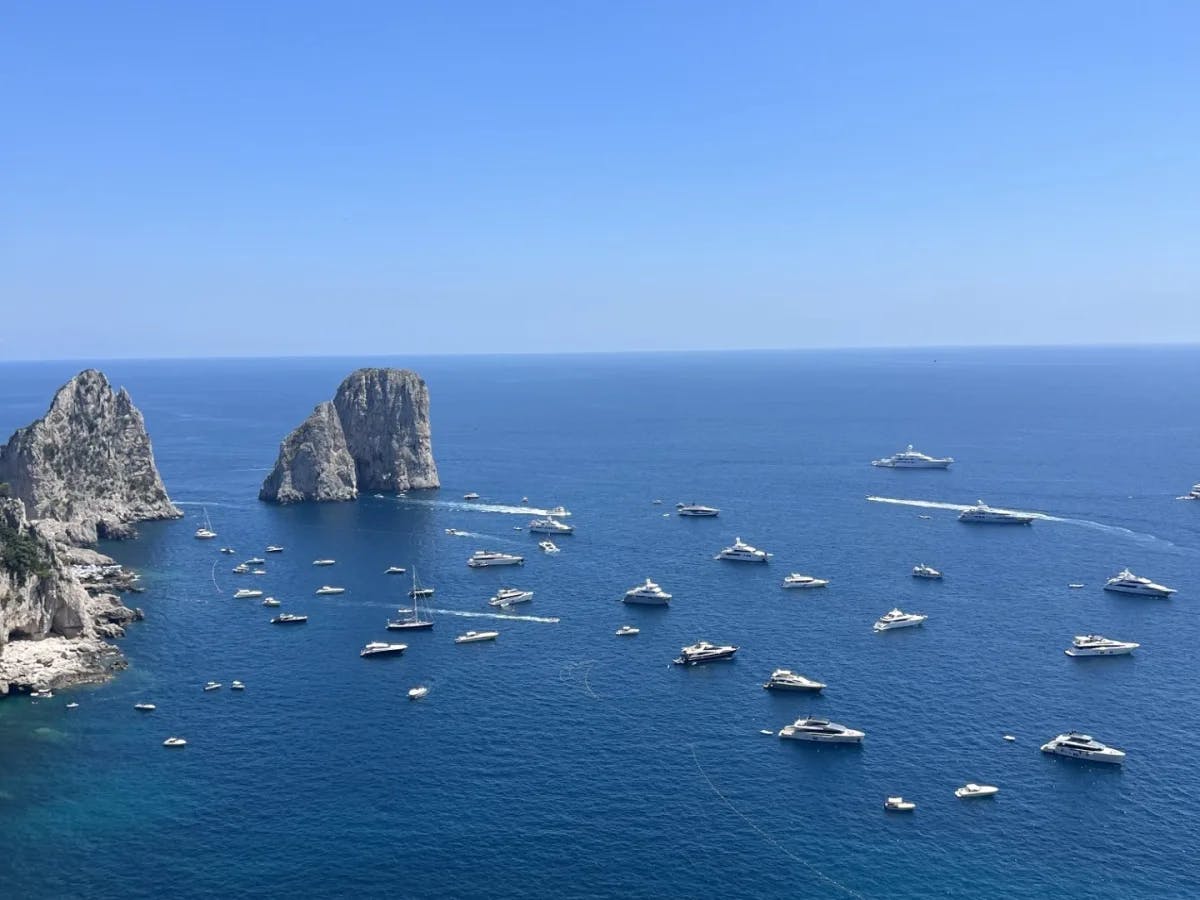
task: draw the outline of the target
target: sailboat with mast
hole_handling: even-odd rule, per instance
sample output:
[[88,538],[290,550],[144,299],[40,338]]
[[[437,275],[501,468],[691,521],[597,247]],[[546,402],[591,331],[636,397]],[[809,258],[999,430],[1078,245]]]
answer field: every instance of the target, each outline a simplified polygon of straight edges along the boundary
[[387,624],[387,630],[429,630],[433,628],[434,623],[431,617],[427,614],[423,617],[420,608],[420,599],[429,595],[418,587],[416,567],[414,565],[412,576],[413,587],[410,593],[412,600],[412,605],[407,617],[397,620],[389,620]]
[[204,507],[204,517],[205,521],[204,525],[195,531],[194,536],[197,539],[212,539],[217,537],[217,533],[212,529],[206,507]]

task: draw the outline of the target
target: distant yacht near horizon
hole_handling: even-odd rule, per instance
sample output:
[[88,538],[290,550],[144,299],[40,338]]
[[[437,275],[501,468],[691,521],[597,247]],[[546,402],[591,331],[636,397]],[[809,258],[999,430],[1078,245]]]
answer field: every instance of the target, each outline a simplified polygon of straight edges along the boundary
[[917,468],[926,469],[947,469],[954,461],[953,457],[936,458],[914,450],[913,444],[909,444],[905,450],[896,453],[891,456],[871,461],[872,465],[878,467],[913,469]]

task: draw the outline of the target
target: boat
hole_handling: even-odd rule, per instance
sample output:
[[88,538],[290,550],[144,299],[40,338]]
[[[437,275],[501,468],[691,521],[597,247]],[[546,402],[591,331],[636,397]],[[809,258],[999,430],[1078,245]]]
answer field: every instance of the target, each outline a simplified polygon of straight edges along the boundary
[[681,504],[676,506],[678,516],[685,517],[718,517],[720,509],[693,503],[691,504]]
[[529,504],[529,500],[527,496],[523,496],[519,502],[523,505],[527,505]]
[[249,599],[263,596],[263,591],[255,589],[240,589],[233,594],[233,599]]
[[915,810],[916,806],[914,802],[905,800],[902,796],[892,796],[886,798],[884,806],[886,811],[897,812],[910,812]]
[[1105,582],[1104,590],[1114,592],[1148,596],[1167,597],[1176,592],[1174,589],[1155,583],[1149,579],[1135,575],[1127,567]]
[[865,733],[822,718],[802,717],[779,731],[779,737],[785,739],[835,743],[862,743]]
[[931,579],[940,579],[944,577],[942,572],[930,566],[923,564],[919,564],[913,567],[912,572],[912,576],[916,578]]
[[954,791],[954,795],[958,798],[963,799],[989,797],[993,796],[999,792],[999,788],[991,785],[984,785],[973,783],[967,783]]
[[782,587],[786,589],[808,589],[821,588],[825,587],[829,584],[828,580],[822,579],[799,573],[791,573],[785,577],[782,583]]
[[219,552],[226,555],[232,555],[236,553],[236,549],[229,547],[222,547]]
[[1082,583],[1069,583],[1067,588],[1074,589],[1080,589],[1086,586]]
[[267,597],[262,601],[262,605],[266,607],[278,607],[281,605],[281,601],[273,597]]
[[250,573],[254,575],[259,575],[259,576],[267,574],[266,570],[262,569],[255,569]]
[[406,568],[398,566],[390,566],[386,569],[384,574],[393,575],[398,575],[406,573]]
[[134,705],[135,710],[144,712],[153,711],[156,709],[156,704],[141,702]]
[[903,613],[899,608],[895,608],[875,622],[872,630],[879,632],[921,625],[927,619],[927,615]]
[[376,493],[372,495],[375,499],[385,499],[385,495],[381,493]]
[[652,505],[662,505],[664,500],[660,499],[655,499],[653,500],[652,501]]
[[282,553],[285,548],[281,546],[275,545],[270,545],[265,549],[265,553],[271,554],[272,553]]
[[1017,739],[1012,735],[1006,734],[1002,736],[1003,740],[1007,742],[1013,742]]
[[541,540],[538,545],[544,553],[551,554],[555,554],[560,552],[560,550],[551,540]]
[[1139,647],[1140,643],[1120,641],[1106,638],[1100,635],[1089,634],[1074,637],[1072,646],[1065,650],[1066,655],[1074,657],[1126,655]]
[[335,564],[336,560],[332,559],[317,559],[312,562],[312,566],[331,566]]
[[732,658],[739,648],[732,645],[715,645],[707,641],[698,641],[697,643],[681,648],[681,655],[672,662],[678,665],[693,665]]
[[518,555],[506,553],[499,551],[490,551],[478,550],[467,560],[467,565],[474,568],[498,566],[523,565],[525,559]]
[[414,600],[412,608],[408,612],[408,617],[397,620],[387,620],[387,630],[400,630],[404,631],[429,630],[435,625],[432,619],[421,615],[418,600],[423,597],[432,596],[433,589],[421,589],[418,585],[416,567],[412,574],[412,588],[409,592],[410,597]]
[[446,528],[445,533],[450,536],[468,536],[469,532],[455,528]]
[[345,588],[341,587],[324,585],[316,590],[315,594],[320,596],[335,595],[339,595],[345,592]]
[[407,650],[407,645],[398,643],[370,642],[364,646],[360,652],[360,657],[367,657],[391,655],[397,655],[401,654]]
[[480,496],[477,492],[469,492],[463,495],[463,500],[471,501],[478,500]]
[[623,625],[615,631],[615,636],[635,636],[640,633],[640,629],[630,625]]
[[721,550],[713,559],[743,562],[767,562],[772,554],[755,548],[736,537],[733,545]]
[[647,578],[643,584],[630,589],[624,595],[623,602],[632,604],[645,605],[666,605],[672,600],[672,595],[663,591],[658,584]]
[[30,697],[36,699],[48,699],[53,698],[53,692],[48,688],[36,688],[30,692]]
[[408,692],[408,698],[411,700],[418,700],[423,698],[429,693],[429,687],[421,685],[411,688]]
[[66,705],[66,709],[75,709],[79,707],[79,703],[75,702],[71,702]]
[[251,567],[264,565],[266,561],[264,558],[257,557],[253,557],[253,558],[246,560],[243,564]]
[[203,540],[216,538],[217,534],[211,527],[206,508],[204,510],[205,524],[194,531],[194,538]]
[[827,685],[805,677],[788,669],[776,669],[772,673],[768,681],[762,685],[764,689],[773,690],[819,692]]
[[573,514],[563,506],[559,505],[547,511],[547,515],[554,517],[569,517]]
[[204,685],[203,690],[206,692],[214,691],[218,690],[222,687],[221,683],[213,681],[209,681]]
[[168,738],[163,742],[163,746],[167,748],[182,748],[187,745],[187,741],[182,738],[172,736]]
[[239,680],[235,680],[231,682],[231,690],[240,691],[245,689],[244,683]]
[[575,531],[574,526],[550,517],[532,519],[528,524],[528,528],[531,533],[558,534],[569,535]]
[[409,591],[408,594],[411,599],[426,599],[432,597],[435,592],[435,588],[431,587],[424,587],[420,588],[415,588]]
[[231,571],[236,574],[245,574],[251,571],[249,566],[244,563],[235,566]]
[[494,641],[499,635],[499,631],[477,631],[471,630],[455,638],[455,644],[462,644],[475,642]]
[[1126,755],[1123,751],[1108,746],[1096,740],[1089,735],[1077,732],[1068,732],[1057,736],[1040,748],[1044,752],[1087,761],[1115,764],[1122,764]]
[[962,511],[958,517],[959,521],[967,523],[1030,525],[1035,517],[1023,513],[989,507],[980,499],[975,506]]
[[505,607],[516,604],[533,601],[533,592],[525,590],[510,588],[500,588],[493,597],[489,599],[488,604],[494,607]]
[[272,624],[303,624],[308,622],[308,615],[300,615],[287,613],[283,613],[270,620]]
[[916,468],[933,469],[947,469],[955,460],[951,457],[937,458],[914,450],[913,444],[909,444],[906,449],[890,456],[871,461],[873,466],[880,467],[910,469]]
[[1200,483],[1198,483],[1193,485],[1189,493],[1186,497],[1193,500],[1200,500]]

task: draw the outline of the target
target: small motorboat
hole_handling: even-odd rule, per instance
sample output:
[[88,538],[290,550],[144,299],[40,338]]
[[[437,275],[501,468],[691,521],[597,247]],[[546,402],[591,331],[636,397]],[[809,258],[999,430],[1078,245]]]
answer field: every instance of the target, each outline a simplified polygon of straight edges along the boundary
[[266,561],[264,558],[254,557],[247,560],[243,563],[250,567],[264,565]]
[[332,559],[316,559],[318,560],[313,560],[312,565],[315,566],[331,566],[335,564],[336,560]]
[[267,574],[266,570],[260,568],[252,570],[251,574],[259,576]]
[[886,811],[905,812],[910,812],[915,810],[916,806],[915,802],[905,800],[903,797],[897,796],[886,798],[884,806]]
[[556,554],[560,552],[560,548],[551,541],[547,539],[539,542],[538,546],[544,553],[551,554]]
[[266,607],[278,607],[281,605],[281,601],[273,597],[267,597],[262,601],[262,605]]
[[475,642],[494,641],[499,635],[499,631],[478,631],[470,630],[455,638],[455,644],[462,644]]
[[254,589],[240,589],[233,595],[233,599],[253,599],[263,596],[263,591]]
[[406,573],[406,569],[404,567],[396,566],[390,566],[385,570],[385,574],[391,575],[404,574]]
[[454,528],[446,528],[445,533],[450,536],[468,536],[469,532],[462,530]]
[[463,499],[467,501],[472,501],[477,500],[481,497],[478,493],[474,492],[469,492],[463,495]]
[[998,793],[999,788],[991,785],[984,785],[973,783],[968,783],[954,791],[955,796],[960,799],[988,797],[993,796]]
[[315,594],[320,596],[337,595],[344,593],[346,589],[343,587],[339,587],[324,585],[316,590]]
[[421,685],[411,688],[408,692],[408,698],[411,700],[418,700],[423,698],[429,693],[429,687]]
[[429,598],[435,595],[435,589],[431,587],[423,587],[419,588],[415,588],[409,591],[408,594],[410,598],[415,599]]
[[284,551],[284,547],[276,545],[271,545],[266,548],[265,553],[280,553]]
[[615,636],[635,636],[640,633],[640,629],[630,625],[623,625],[615,631]]
[[1007,742],[1013,742],[1016,740],[1015,736],[1008,734],[1004,734],[1002,739]]
[[156,708],[156,704],[142,702],[134,705],[134,709],[138,711],[145,712],[154,711]]
[[300,615],[284,613],[271,619],[270,622],[277,625],[288,624],[303,624],[308,622],[308,615]]
[[47,688],[41,688],[32,690],[29,697],[39,699],[49,699],[53,697],[53,694],[51,690]]
[[245,574],[250,572],[250,567],[243,563],[236,566],[231,570],[234,574]]
[[231,684],[231,689],[237,691],[241,691],[245,689],[244,683],[238,680],[234,680]]
[[204,685],[203,690],[206,692],[219,690],[223,685],[214,681],[210,681]]
[[943,573],[935,568],[922,563],[913,567],[912,572],[912,577],[925,579],[936,580],[943,578]]
[[163,742],[163,746],[167,748],[182,748],[187,745],[187,741],[182,738],[171,736]]
[[1068,587],[1072,589],[1080,589],[1085,587],[1084,583],[1068,583]]
[[71,702],[66,705],[66,709],[75,709],[79,707],[79,704],[76,702]]

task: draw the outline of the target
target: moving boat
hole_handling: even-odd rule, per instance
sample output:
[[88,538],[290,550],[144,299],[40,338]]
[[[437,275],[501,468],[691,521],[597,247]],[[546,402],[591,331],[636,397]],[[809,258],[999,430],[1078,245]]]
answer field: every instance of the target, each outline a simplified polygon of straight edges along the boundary
[[210,681],[204,685],[203,690],[207,692],[219,690],[222,686],[221,684],[214,681]]
[[281,601],[273,597],[268,597],[263,600],[262,605],[268,607],[278,607],[281,605]]
[[255,589],[240,589],[233,594],[233,599],[246,599],[255,598],[263,596],[263,591]]
[[270,620],[272,624],[305,624],[308,620],[308,616],[287,613],[283,613]]
[[477,492],[469,492],[463,495],[463,499],[469,501],[478,500],[480,496]]
[[381,642],[370,642],[364,646],[360,653],[360,657],[367,657],[402,654],[407,648],[406,644],[397,644]]
[[715,508],[693,503],[694,504],[677,504],[677,514],[682,517],[718,517],[720,510]]
[[316,590],[315,594],[320,596],[331,595],[338,595],[344,593],[346,589],[342,587],[324,585]]
[[332,559],[317,559],[312,562],[312,566],[331,566],[335,564],[336,560]]
[[767,562],[771,554],[753,547],[737,537],[733,545],[722,550],[714,558],[720,560],[747,562]]
[[1122,764],[1126,755],[1123,751],[1108,746],[1096,740],[1089,735],[1077,732],[1068,732],[1057,736],[1041,747],[1041,751],[1067,757],[1102,763]]
[[206,508],[204,509],[205,524],[197,529],[194,533],[195,539],[212,539],[218,536],[211,526]]
[[1126,567],[1115,576],[1106,581],[1104,589],[1108,591],[1139,595],[1162,597],[1167,597],[1176,592],[1174,589],[1155,583],[1147,578],[1136,576]]
[[779,733],[779,738],[819,742],[844,743],[862,743],[865,733],[822,718],[804,717],[798,719],[791,725],[785,726]]
[[499,631],[477,631],[471,630],[455,638],[455,644],[462,644],[475,642],[494,641],[499,635]]
[[265,558],[254,557],[249,559],[244,562],[244,565],[251,566],[260,566],[265,564]]
[[640,633],[640,629],[630,625],[623,625],[615,631],[615,636],[635,636]]
[[707,641],[698,641],[697,643],[681,648],[681,655],[673,661],[678,665],[693,665],[732,658],[739,648],[732,645],[715,645]]
[[516,604],[532,601],[534,592],[525,590],[510,588],[501,588],[488,602],[490,606],[497,607],[505,607]]
[[776,669],[771,675],[768,681],[762,685],[764,689],[774,690],[820,692],[826,685],[818,681],[809,679],[788,669]]
[[786,589],[810,589],[826,587],[829,583],[828,580],[816,578],[805,574],[797,573],[791,573],[785,577],[782,583],[782,587]]
[[408,698],[411,700],[418,700],[424,698],[428,693],[430,689],[426,686],[417,686],[412,688],[408,692]]
[[281,546],[275,545],[269,545],[265,550],[266,553],[279,553],[283,552],[285,548]]
[[532,519],[527,527],[531,533],[559,534],[570,535],[575,530],[573,526],[550,517]]
[[385,574],[391,575],[398,574],[405,574],[407,570],[403,567],[397,566],[390,566],[385,570]]
[[488,551],[478,550],[467,560],[467,565],[474,568],[497,566],[523,565],[524,561],[523,557],[498,551]]
[[142,702],[134,705],[135,710],[144,712],[153,711],[157,708],[155,704]]
[[547,511],[548,516],[561,517],[569,517],[573,514],[561,505],[559,505]]
[[560,549],[551,541],[549,539],[540,541],[538,546],[547,554],[555,554],[560,552]]
[[909,801],[900,796],[886,797],[884,807],[886,811],[901,812],[910,812],[915,810],[916,806],[915,802]]
[[935,579],[940,579],[944,577],[942,572],[930,566],[923,564],[919,564],[912,569],[912,574],[914,578]]
[[1009,524],[1028,525],[1032,523],[1034,516],[1023,513],[989,507],[980,499],[975,506],[962,511],[958,517],[959,521],[969,523],[994,524]]
[[1140,643],[1119,641],[1092,634],[1088,635],[1075,636],[1071,647],[1065,650],[1066,655],[1074,657],[1126,655],[1139,647]]
[[896,453],[891,456],[871,461],[873,466],[893,468],[930,468],[945,469],[955,461],[952,457],[939,458],[930,456],[914,450],[913,444],[909,444],[905,450]]
[[455,528],[445,528],[445,534],[452,536],[468,536],[469,532]]
[[874,631],[878,632],[921,625],[927,619],[927,615],[903,613],[899,608],[895,608],[877,620],[873,627]]
[[999,792],[999,788],[991,785],[984,785],[973,783],[968,783],[954,791],[954,795],[958,798],[963,799],[989,797],[993,796]]
[[239,680],[235,680],[231,682],[231,690],[241,691],[245,689],[244,683]]
[[420,598],[432,595],[433,589],[420,589],[418,585],[416,567],[412,574],[412,581],[413,587],[408,593],[414,601],[408,618],[397,620],[387,620],[387,630],[429,630],[433,628],[435,622],[430,618],[421,616],[418,602]]
[[626,592],[623,598],[623,602],[632,604],[647,605],[666,605],[672,600],[672,595],[663,591],[659,585],[647,578],[644,584],[635,587]]
[[163,746],[167,748],[182,748],[187,745],[187,741],[182,738],[172,736],[168,738],[163,742]]

